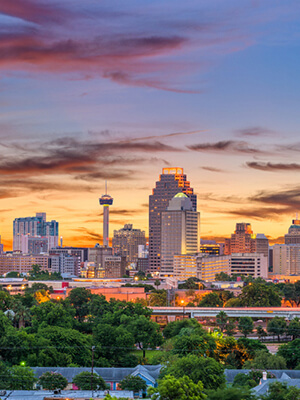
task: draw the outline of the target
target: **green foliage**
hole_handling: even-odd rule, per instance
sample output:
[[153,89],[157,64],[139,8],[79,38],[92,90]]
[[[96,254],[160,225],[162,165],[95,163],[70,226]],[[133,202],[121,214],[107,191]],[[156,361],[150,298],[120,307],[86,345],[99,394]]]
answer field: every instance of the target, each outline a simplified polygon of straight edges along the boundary
[[6,275],[6,278],[19,278],[20,276],[20,274],[16,271],[10,271],[12,272],[8,272]]
[[297,316],[296,318],[295,318],[291,321],[290,322],[287,328],[287,334],[292,336],[294,341],[295,337],[296,338],[300,337],[300,321]]
[[249,351],[241,341],[237,341],[232,337],[226,337],[224,338],[220,338],[217,343],[217,348],[215,352],[215,356],[216,360],[222,363],[228,368],[240,369],[248,359],[253,358],[249,352]]
[[275,382],[274,382],[269,385],[268,393],[260,398],[263,400],[300,400],[300,390],[296,387],[292,386],[288,386],[287,383]]
[[206,357],[199,357],[195,355],[187,355],[189,356],[178,359],[167,365],[167,367],[163,369],[162,375],[166,374],[174,376],[175,378],[179,378],[185,375],[189,376],[191,380],[195,383],[201,381],[206,389],[215,389],[219,387],[223,387],[225,383],[224,369],[222,365],[218,362],[212,358]]
[[224,389],[219,389],[215,391],[210,391],[208,392],[208,396],[206,400],[255,400],[256,396],[251,392],[249,388],[245,387],[228,387]]
[[259,340],[255,339],[251,339],[243,337],[237,340],[237,344],[243,346],[247,351],[250,356],[253,357],[255,356],[256,352],[261,351],[268,352],[268,350],[265,344],[261,343]]
[[25,292],[27,294],[34,294],[42,290],[49,291],[51,293],[53,292],[53,288],[52,286],[48,287],[46,284],[38,282],[39,283],[33,283],[31,287],[26,287]]
[[257,370],[253,370],[248,373],[249,374],[241,373],[238,374],[234,377],[233,386],[245,387],[252,388],[258,385],[263,375],[261,371]]
[[204,296],[201,301],[200,301],[198,306],[201,307],[223,307],[223,302],[219,296],[216,292],[211,292]]
[[157,388],[150,387],[148,390],[148,394],[150,395],[152,400],[203,400],[207,397],[203,392],[203,386],[201,382],[195,383],[187,376],[183,376],[177,379],[173,376],[167,375],[160,381]]
[[63,280],[63,279],[60,273],[57,272],[51,273],[50,274],[48,270],[42,270],[42,268],[40,265],[36,264],[35,264],[31,266],[33,267],[32,268],[28,273],[28,280],[54,280],[52,281],[59,280]]
[[39,385],[41,385],[43,389],[49,390],[62,389],[62,390],[67,386],[68,382],[66,378],[60,374],[55,372],[45,372],[45,373],[41,375],[38,381]]
[[137,392],[141,390],[145,391],[147,389],[147,385],[145,381],[141,378],[138,376],[127,375],[119,384],[119,388],[122,390],[127,390],[135,392]]
[[84,318],[87,316],[88,312],[88,302],[90,301],[91,297],[91,292],[89,289],[83,288],[75,288],[70,291],[68,298],[69,303],[75,308],[76,313],[75,315],[79,322],[83,322]]
[[266,369],[273,370],[282,369],[286,369],[286,363],[285,359],[281,356],[274,354],[269,353],[264,350],[260,350],[256,352],[253,360],[246,361],[243,367],[243,368],[248,369]]
[[104,390],[109,388],[102,377],[94,373],[92,376],[92,373],[87,371],[83,371],[75,376],[73,380],[73,384],[75,384],[79,389],[84,390]]
[[226,313],[224,311],[220,311],[216,316],[216,323],[219,327],[221,331],[222,333],[226,327],[228,321],[228,317]]
[[173,353],[181,357],[184,357],[191,353],[200,356],[211,355],[216,347],[215,341],[211,335],[205,333],[201,334],[194,333],[193,330],[190,335],[188,329],[185,335],[179,335],[174,338],[173,347]]
[[149,296],[149,305],[152,306],[167,306],[167,291],[163,289],[159,290],[152,291],[150,295]]
[[280,335],[282,335],[286,332],[287,326],[285,319],[282,317],[278,317],[276,316],[268,321],[267,328],[268,333],[273,335],[278,337],[278,341],[280,341]]
[[163,334],[166,339],[169,339],[178,335],[183,328],[191,328],[192,330],[197,329],[198,333],[201,330],[204,334],[205,332],[201,326],[196,319],[184,319],[182,320],[170,322],[165,328],[164,327]]
[[[193,277],[189,277],[184,283],[178,285],[178,289],[195,289],[193,290],[199,289],[199,286],[197,282],[202,282],[197,278]],[[201,283],[201,285],[202,289],[206,287]]]
[[277,355],[281,356],[286,360],[287,368],[292,369],[294,369],[300,362],[300,339],[295,339],[295,340],[286,344],[281,345],[278,350]]
[[260,282],[259,280],[255,280],[253,283],[246,286],[242,289],[242,292],[239,297],[240,302],[241,306],[254,307],[281,307],[281,297],[273,286],[269,286],[264,283]]
[[234,281],[236,280],[235,277],[231,277],[231,276],[223,272],[219,273],[218,272],[215,276],[215,281],[219,281],[223,282]]
[[238,327],[239,331],[245,336],[243,337],[247,337],[247,335],[253,332],[254,326],[253,321],[251,317],[241,317],[239,318]]
[[225,327],[225,331],[226,335],[231,336],[233,336],[235,334],[236,330],[236,326],[233,320],[231,319],[229,319]]

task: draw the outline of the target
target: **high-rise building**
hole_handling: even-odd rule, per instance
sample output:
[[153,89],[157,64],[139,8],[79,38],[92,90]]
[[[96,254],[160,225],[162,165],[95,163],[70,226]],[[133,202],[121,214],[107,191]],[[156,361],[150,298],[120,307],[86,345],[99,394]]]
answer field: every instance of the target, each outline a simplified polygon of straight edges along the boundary
[[114,235],[112,240],[112,244],[113,250],[115,255],[127,258],[126,259],[127,263],[132,263],[137,261],[138,257],[138,251],[140,245],[145,246],[146,244],[145,231],[138,229],[133,229],[133,224],[125,224],[123,229],[118,230],[114,230]]
[[259,234],[255,235],[252,230],[250,223],[237,223],[235,232],[232,234],[230,239],[225,239],[225,247],[224,254],[228,255],[236,253],[256,253],[263,254],[268,260],[269,252],[269,243],[267,237],[263,234]]
[[113,204],[113,198],[109,195],[107,193],[107,184],[105,181],[105,194],[100,197],[99,200],[100,205],[103,205],[103,246],[108,246],[109,244],[109,206]]
[[[16,218],[13,222],[13,250],[21,251],[24,253],[30,253],[31,249],[35,249],[33,250],[37,252],[40,246],[41,251],[47,251],[52,248],[58,246],[58,236],[59,234],[58,229],[59,225],[57,221],[54,220],[46,222],[46,213],[36,213],[35,217]],[[48,242],[47,250],[42,239],[40,244],[38,243],[38,238],[42,238],[40,239],[46,238]],[[33,237],[33,238],[37,238],[36,240],[28,240]]]
[[300,244],[300,221],[297,217],[296,219],[292,220],[292,224],[289,229],[288,232],[289,233],[285,235],[285,244],[289,245],[290,244]]
[[230,256],[228,255],[215,256],[211,255],[210,256],[206,256],[200,253],[197,257],[197,278],[204,281],[209,282],[215,282],[215,275],[223,272],[230,275]]
[[111,257],[106,257],[104,262],[105,266],[105,278],[122,278],[125,273],[126,265],[126,259],[125,257],[115,256],[109,256]]
[[162,173],[159,178],[154,189],[149,197],[149,270],[151,273],[160,272],[161,260],[161,213],[167,209],[169,202],[177,193],[181,192],[185,194],[190,198],[192,205],[192,210],[197,212],[197,197],[194,193],[193,188],[190,187],[190,183],[184,173],[182,168],[174,167],[176,168],[163,168]]
[[200,221],[200,213],[193,211],[193,206],[191,201],[188,196],[181,192],[178,192],[169,203],[167,210],[161,213],[161,259],[160,276],[163,277],[173,276],[173,267],[174,255],[178,254],[189,254],[198,253],[200,246],[200,239],[199,235],[200,231],[199,225]]
[[298,244],[292,244],[288,245],[284,244],[275,244],[273,247],[273,274],[286,275],[300,275],[300,243]]
[[100,277],[104,277],[105,273],[105,258],[111,256],[113,256],[113,251],[111,247],[103,246],[96,245],[94,248],[89,248],[88,251],[88,259],[89,263],[93,263],[95,267],[95,276]]
[[76,257],[69,254],[63,253],[59,253],[61,254],[52,254],[49,256],[51,269],[51,272],[58,272],[61,274],[71,276],[78,275],[77,263],[77,259]]

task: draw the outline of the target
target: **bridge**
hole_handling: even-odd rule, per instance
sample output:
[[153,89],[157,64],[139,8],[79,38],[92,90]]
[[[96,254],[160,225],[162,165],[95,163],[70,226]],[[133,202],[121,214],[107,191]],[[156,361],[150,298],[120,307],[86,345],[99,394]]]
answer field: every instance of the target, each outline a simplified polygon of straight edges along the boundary
[[264,307],[247,307],[235,308],[201,307],[150,307],[152,310],[152,314],[154,317],[161,316],[167,316],[169,322],[173,320],[177,317],[200,318],[204,317],[215,318],[220,311],[224,311],[229,317],[237,318],[247,316],[261,319],[266,318],[283,317],[288,320],[291,320],[297,317],[300,319],[300,307],[295,308],[281,307],[272,307],[268,308]]

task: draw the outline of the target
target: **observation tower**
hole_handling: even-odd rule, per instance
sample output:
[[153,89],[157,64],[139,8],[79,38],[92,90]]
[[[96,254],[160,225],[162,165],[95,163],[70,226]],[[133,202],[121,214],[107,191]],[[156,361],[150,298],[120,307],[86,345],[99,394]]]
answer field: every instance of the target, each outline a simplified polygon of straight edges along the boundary
[[105,180],[105,194],[100,197],[99,200],[100,205],[103,205],[103,246],[109,246],[109,208],[113,203],[113,198],[108,194],[107,193],[107,183]]

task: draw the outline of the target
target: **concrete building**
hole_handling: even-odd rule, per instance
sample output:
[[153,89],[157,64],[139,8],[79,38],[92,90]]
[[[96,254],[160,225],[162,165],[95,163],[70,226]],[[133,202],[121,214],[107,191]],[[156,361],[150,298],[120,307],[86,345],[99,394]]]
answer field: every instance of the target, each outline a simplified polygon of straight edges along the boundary
[[76,257],[69,254],[61,253],[59,254],[53,254],[49,255],[51,272],[58,272],[58,273],[67,275],[72,276],[78,276],[79,271],[78,270],[77,258]]
[[289,245],[283,244],[275,244],[273,247],[273,274],[284,275],[300,275],[300,243],[298,244],[293,244]]
[[176,168],[163,168],[162,174],[160,175],[155,187],[149,197],[149,271],[152,273],[160,272],[161,262],[161,213],[167,209],[169,202],[177,193],[181,192],[187,195],[191,201],[193,211],[197,211],[197,197],[194,193],[186,176],[183,171],[183,168],[174,167]]
[[105,278],[119,278],[123,277],[124,274],[125,276],[126,264],[126,258],[124,257],[114,256],[105,257],[104,265],[105,267]]
[[285,235],[285,244],[289,245],[292,244],[300,244],[300,220],[297,218],[292,221],[292,225],[290,227],[288,231],[288,234]]
[[197,257],[197,273],[196,277],[206,282],[215,282],[215,275],[223,272],[230,275],[230,266],[231,258],[229,255],[217,256],[210,255],[210,256],[199,255]]
[[88,260],[90,263],[94,263],[95,268],[103,271],[103,278],[104,276],[104,270],[105,266],[104,262],[106,257],[113,256],[113,250],[111,247],[105,246],[99,246],[98,244],[93,248],[89,248],[88,251]]
[[186,280],[192,277],[197,277],[197,255],[181,254],[179,255],[174,255],[173,262],[173,277],[177,280]]
[[220,255],[221,250],[220,249],[220,244],[216,243],[216,241],[212,240],[205,240],[201,239],[200,244],[200,252],[205,254],[214,255]]
[[[33,243],[29,244],[30,242],[29,237],[38,237],[37,241],[43,238],[48,238],[48,250],[58,245],[58,238],[59,234],[58,227],[58,222],[54,220],[46,222],[46,213],[36,213],[35,217],[16,218],[13,222],[13,250],[21,251],[24,253],[30,253],[30,246],[35,246],[35,252],[39,247]],[[42,246],[42,250],[44,250],[44,246]]]
[[258,234],[255,236],[254,243],[254,248],[256,253],[263,254],[269,261],[269,241],[267,237],[263,234]]
[[254,252],[255,248],[254,243],[253,232],[251,228],[251,224],[247,223],[236,223],[236,229],[232,235],[230,239],[225,239],[225,254],[228,255],[234,253],[247,253]]
[[9,272],[14,271],[21,273],[28,273],[28,271],[32,269],[32,264],[36,264],[40,265],[43,270],[49,269],[49,255],[37,255],[23,254],[19,252],[12,252],[14,253],[0,254],[0,275],[3,275]]
[[193,206],[191,201],[188,196],[181,192],[177,193],[169,203],[167,210],[161,213],[161,263],[160,276],[163,277],[173,276],[173,265],[174,255],[185,254],[194,254],[199,252],[200,244],[200,226],[200,213],[193,211]]
[[128,264],[129,263],[137,262],[139,250],[139,246],[146,246],[145,231],[138,229],[133,229],[133,224],[125,224],[123,228],[119,230],[114,230],[114,235],[112,241],[113,252],[116,256],[125,257]]
[[235,274],[240,275],[251,276],[255,278],[261,277],[262,278],[268,278],[268,263],[267,259],[263,254],[253,253],[236,253],[231,255],[230,267],[231,275]]

